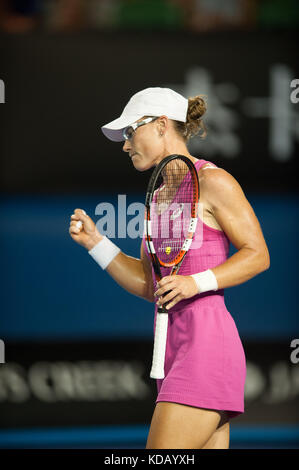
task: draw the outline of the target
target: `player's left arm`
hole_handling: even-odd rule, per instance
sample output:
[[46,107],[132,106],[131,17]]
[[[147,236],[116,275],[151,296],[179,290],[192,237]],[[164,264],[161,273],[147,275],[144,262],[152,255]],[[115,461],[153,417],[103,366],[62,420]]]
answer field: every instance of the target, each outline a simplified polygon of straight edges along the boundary
[[[259,222],[241,187],[234,177],[221,168],[206,169],[199,174],[201,199],[227,236],[238,251],[221,264],[211,269],[217,279],[218,289],[230,287],[243,283],[269,268],[270,264],[270,255]],[[169,302],[167,308],[171,308],[180,301],[192,297],[198,293],[198,288],[192,276],[175,275],[177,276],[166,276],[157,284],[158,288],[154,295],[157,297],[164,296],[157,301],[158,304]]]
[[243,283],[269,268],[270,266],[270,256],[262,231],[261,227],[252,207],[246,197],[240,185],[232,175],[223,169],[218,168],[216,169],[206,169],[201,173],[200,182],[200,188],[204,201],[206,201],[209,209],[231,242],[238,251],[231,256],[223,264],[211,269],[216,277],[219,289],[234,286]]

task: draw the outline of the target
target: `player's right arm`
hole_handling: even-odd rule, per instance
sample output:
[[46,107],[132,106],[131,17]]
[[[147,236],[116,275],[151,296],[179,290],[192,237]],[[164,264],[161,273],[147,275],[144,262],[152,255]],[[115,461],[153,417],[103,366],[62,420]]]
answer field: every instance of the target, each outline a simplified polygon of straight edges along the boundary
[[[145,299],[151,302],[155,302],[151,264],[144,252],[143,244],[141,242],[141,257],[140,259],[129,256],[122,252],[118,253],[109,264],[105,271],[122,287],[129,292],[137,296]],[[78,243],[89,251],[104,238],[97,229],[94,223],[90,217],[83,213],[80,209],[76,209],[74,213],[71,217],[69,232],[73,240]],[[82,221],[82,227],[78,229],[76,225],[78,221]]]
[[141,258],[139,259],[129,256],[121,252],[113,259],[106,269],[106,272],[122,287],[129,292],[139,297],[141,297],[151,302],[155,302],[151,266],[144,252],[143,245],[141,242]]

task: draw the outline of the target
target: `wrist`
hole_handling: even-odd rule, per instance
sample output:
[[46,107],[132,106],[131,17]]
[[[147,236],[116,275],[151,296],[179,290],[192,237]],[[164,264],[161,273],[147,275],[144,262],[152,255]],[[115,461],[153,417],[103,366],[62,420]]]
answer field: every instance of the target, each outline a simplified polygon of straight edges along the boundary
[[208,292],[206,291],[214,290],[214,291],[218,290],[218,283],[215,275],[211,269],[195,274],[190,275],[194,280],[197,286],[198,292],[199,293]]
[[87,250],[88,251],[92,250],[99,242],[103,240],[104,236],[98,233],[99,234],[95,234],[92,236],[90,236],[90,240],[86,243],[85,247]]
[[92,249],[88,251],[89,255],[96,261],[103,270],[105,270],[114,258],[119,254],[121,250],[110,240],[105,236],[95,245],[94,245]]

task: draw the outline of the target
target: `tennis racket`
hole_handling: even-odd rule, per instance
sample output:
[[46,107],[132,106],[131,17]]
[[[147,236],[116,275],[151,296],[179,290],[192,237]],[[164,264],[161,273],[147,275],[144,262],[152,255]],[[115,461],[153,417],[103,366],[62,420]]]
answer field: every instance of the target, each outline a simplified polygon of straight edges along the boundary
[[[197,171],[194,165],[188,157],[175,154],[166,157],[157,165],[152,174],[149,182],[146,195],[144,232],[146,245],[152,261],[156,285],[162,278],[161,267],[171,268],[170,276],[177,274],[185,256],[190,248],[196,228],[198,218],[199,184]],[[152,365],[150,378],[160,379],[164,378],[164,367],[168,322],[168,312],[164,305],[158,306],[156,319]]]

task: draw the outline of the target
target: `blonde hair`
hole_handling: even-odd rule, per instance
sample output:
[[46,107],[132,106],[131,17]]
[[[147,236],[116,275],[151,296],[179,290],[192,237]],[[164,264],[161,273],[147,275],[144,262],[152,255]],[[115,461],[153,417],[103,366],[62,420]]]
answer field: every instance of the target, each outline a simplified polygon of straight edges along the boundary
[[188,99],[187,122],[173,121],[175,130],[182,136],[185,142],[194,136],[200,133],[200,137],[205,138],[207,133],[206,128],[202,119],[207,109],[206,103],[204,99],[203,100],[204,95],[198,95],[193,97],[189,97]]

